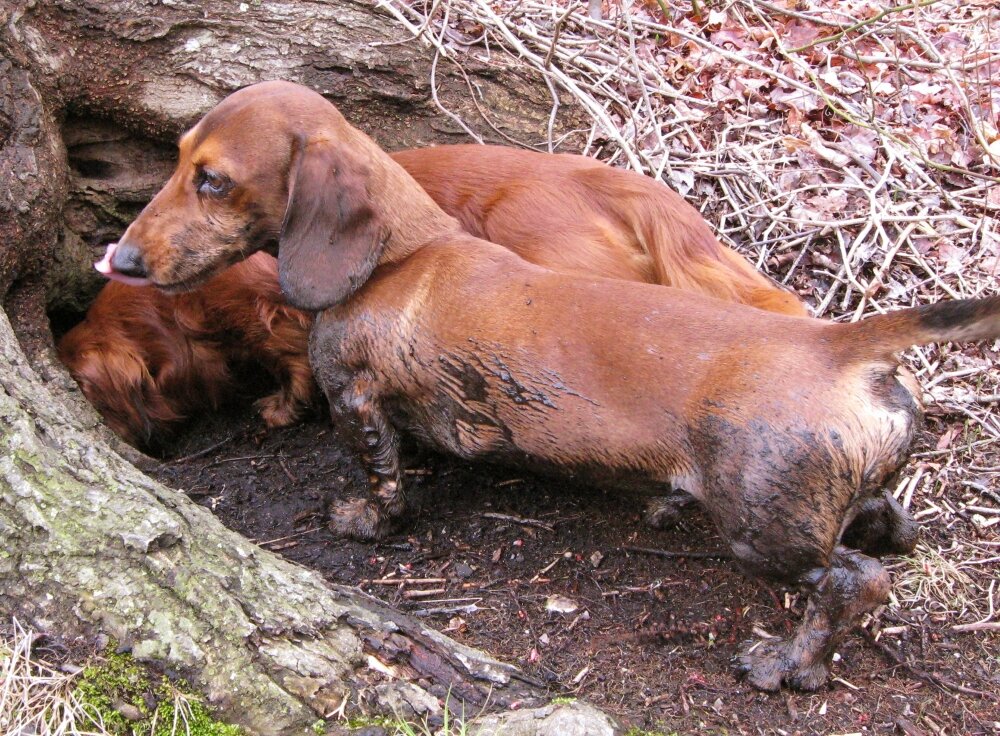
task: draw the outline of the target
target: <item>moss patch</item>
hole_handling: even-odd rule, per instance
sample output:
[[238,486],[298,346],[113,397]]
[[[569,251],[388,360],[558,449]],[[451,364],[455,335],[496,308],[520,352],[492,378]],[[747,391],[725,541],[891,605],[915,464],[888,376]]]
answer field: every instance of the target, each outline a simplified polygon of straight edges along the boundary
[[577,699],[573,697],[560,696],[552,699],[551,704],[555,706],[568,705],[575,703]]
[[109,733],[118,736],[131,736],[139,734],[154,736],[169,736],[180,733],[192,736],[243,736],[243,728],[214,720],[206,707],[185,684],[172,682],[165,677],[154,678],[128,654],[108,653],[103,662],[86,667],[75,690],[75,695],[84,706],[89,716]]
[[399,718],[390,718],[382,716],[361,716],[348,719],[346,725],[349,731],[378,727],[384,730],[387,736],[466,736],[467,728],[464,722],[452,722],[448,719],[439,727],[432,727],[426,723],[417,723],[409,722]]

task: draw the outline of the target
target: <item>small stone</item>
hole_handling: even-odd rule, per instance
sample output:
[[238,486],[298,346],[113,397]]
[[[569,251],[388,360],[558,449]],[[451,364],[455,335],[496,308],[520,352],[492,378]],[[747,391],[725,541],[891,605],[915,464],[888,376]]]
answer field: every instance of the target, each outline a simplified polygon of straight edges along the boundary
[[143,720],[144,717],[141,711],[135,706],[129,703],[122,701],[117,701],[114,705],[116,711],[117,711],[125,718],[130,721],[138,721]]
[[458,562],[454,567],[455,574],[460,578],[464,579],[470,577],[474,571],[471,566],[463,562]]
[[551,595],[546,601],[545,608],[547,612],[552,613],[567,614],[575,612],[578,608],[578,604],[574,601],[564,596],[558,595]]

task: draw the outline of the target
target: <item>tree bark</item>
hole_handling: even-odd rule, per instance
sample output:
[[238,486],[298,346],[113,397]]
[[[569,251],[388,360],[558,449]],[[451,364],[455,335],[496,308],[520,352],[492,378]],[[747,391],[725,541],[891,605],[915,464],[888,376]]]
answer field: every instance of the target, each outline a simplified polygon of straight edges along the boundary
[[[319,717],[360,710],[436,719],[445,707],[469,714],[521,705],[540,709],[492,716],[484,728],[522,734],[612,734],[616,724],[586,705],[543,706],[548,694],[511,667],[458,643],[352,589],[333,586],[223,528],[209,512],[153,481],[122,456],[142,460],[103,429],[54,358],[46,310],[79,310],[100,285],[90,265],[98,248],[118,234],[169,174],[176,136],[228,93],[249,83],[278,77],[303,82],[326,94],[353,121],[389,148],[465,139],[460,128],[434,108],[428,86],[432,56],[370,5],[346,0],[227,3],[51,0],[11,5],[0,0],[0,280],[0,447],[0,611],[42,629],[70,635],[105,633],[129,648],[135,656],[186,675],[225,719],[262,734],[303,732]],[[486,109],[493,125],[515,138],[539,140],[546,134],[549,94],[520,76],[513,64],[495,63],[489,67],[466,65],[470,82],[450,68],[439,80],[441,101],[492,139],[497,138],[477,110]]]

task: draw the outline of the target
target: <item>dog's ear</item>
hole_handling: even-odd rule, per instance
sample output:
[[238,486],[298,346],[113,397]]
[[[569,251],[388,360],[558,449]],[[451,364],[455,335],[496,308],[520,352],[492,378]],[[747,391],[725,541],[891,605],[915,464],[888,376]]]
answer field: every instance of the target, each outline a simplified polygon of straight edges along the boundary
[[[145,389],[152,386],[152,378],[144,361],[134,351],[106,344],[100,347],[76,349],[76,345],[70,346],[65,338],[60,345],[60,355],[84,395],[114,432],[131,444],[148,446],[157,427],[150,415]],[[178,418],[171,410],[162,418],[167,421]]]
[[285,295],[294,306],[308,310],[322,310],[342,302],[366,281],[377,264],[385,241],[382,227],[368,192],[369,167],[349,146],[328,140],[310,142],[300,139],[294,143],[289,174],[289,197],[279,240],[278,266],[280,286]]

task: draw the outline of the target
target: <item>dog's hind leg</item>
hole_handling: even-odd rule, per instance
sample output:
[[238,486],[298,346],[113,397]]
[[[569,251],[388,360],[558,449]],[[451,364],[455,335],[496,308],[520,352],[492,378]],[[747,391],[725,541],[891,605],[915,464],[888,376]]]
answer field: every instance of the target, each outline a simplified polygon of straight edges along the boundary
[[655,529],[667,529],[676,524],[684,510],[696,504],[697,500],[684,490],[672,490],[669,495],[657,496],[649,499],[646,503],[644,517],[646,524]]
[[839,546],[833,552],[828,566],[815,568],[801,577],[800,582],[811,590],[803,620],[790,638],[760,642],[752,646],[738,660],[738,668],[755,687],[770,691],[778,690],[782,684],[804,690],[815,690],[827,681],[828,663],[836,646],[854,626],[863,614],[874,609],[886,600],[890,586],[888,573],[878,561],[859,552]]

